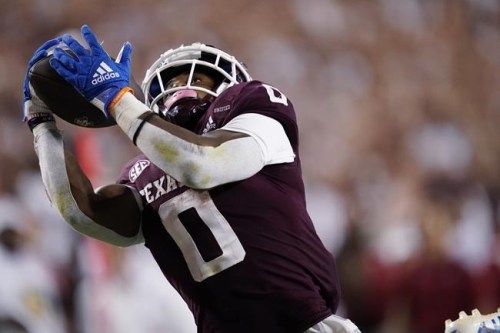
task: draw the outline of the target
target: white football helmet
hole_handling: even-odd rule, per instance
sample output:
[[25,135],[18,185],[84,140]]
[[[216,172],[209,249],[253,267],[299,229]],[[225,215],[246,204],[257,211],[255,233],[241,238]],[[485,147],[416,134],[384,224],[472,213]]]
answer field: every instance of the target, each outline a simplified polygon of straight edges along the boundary
[[486,315],[482,315],[477,309],[472,310],[472,313],[469,317],[463,310],[459,314],[459,318],[453,322],[449,319],[445,321],[445,333],[500,333],[500,307],[497,312]]
[[[182,45],[177,48],[168,50],[159,57],[147,71],[141,87],[145,97],[145,102],[151,109],[151,110],[160,114],[166,112],[162,104],[170,95],[180,90],[194,90],[205,92],[211,96],[216,97],[223,91],[229,87],[238,83],[250,81],[251,78],[244,65],[233,56],[212,46],[207,45],[200,43],[196,43],[186,46]],[[203,72],[210,75],[216,82],[215,88],[212,90],[192,85],[192,78],[195,71]],[[176,86],[167,90],[167,82],[181,72],[189,72],[188,84],[184,86]]]

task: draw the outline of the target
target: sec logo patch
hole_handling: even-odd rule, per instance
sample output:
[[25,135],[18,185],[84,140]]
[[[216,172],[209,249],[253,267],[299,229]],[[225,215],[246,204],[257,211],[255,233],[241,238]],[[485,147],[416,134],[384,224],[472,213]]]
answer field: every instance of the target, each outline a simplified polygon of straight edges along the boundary
[[136,162],[129,171],[129,179],[131,182],[135,182],[135,181],[146,168],[150,165],[150,161],[146,160],[140,160]]

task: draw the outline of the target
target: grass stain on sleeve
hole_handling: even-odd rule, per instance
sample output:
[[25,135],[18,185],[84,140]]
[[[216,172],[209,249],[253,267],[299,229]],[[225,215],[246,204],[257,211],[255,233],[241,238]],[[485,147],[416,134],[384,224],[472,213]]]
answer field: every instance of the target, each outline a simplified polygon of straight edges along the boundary
[[167,162],[173,163],[177,161],[178,159],[178,149],[177,149],[173,146],[166,144],[163,142],[156,142],[155,144],[155,148],[158,153],[163,157],[164,157]]

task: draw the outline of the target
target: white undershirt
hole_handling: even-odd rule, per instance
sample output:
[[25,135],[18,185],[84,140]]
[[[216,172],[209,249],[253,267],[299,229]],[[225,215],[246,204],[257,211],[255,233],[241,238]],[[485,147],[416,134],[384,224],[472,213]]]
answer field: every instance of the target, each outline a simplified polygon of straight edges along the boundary
[[243,133],[250,136],[256,140],[262,150],[265,165],[284,163],[288,163],[293,161],[295,156],[289,140],[281,124],[274,119],[260,114],[252,113],[248,113],[237,116],[220,129]]

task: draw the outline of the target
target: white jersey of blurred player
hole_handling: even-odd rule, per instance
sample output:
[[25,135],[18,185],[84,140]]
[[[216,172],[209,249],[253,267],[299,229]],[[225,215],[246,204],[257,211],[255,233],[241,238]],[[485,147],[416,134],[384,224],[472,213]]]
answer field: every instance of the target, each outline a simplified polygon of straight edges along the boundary
[[83,281],[79,286],[77,302],[79,310],[77,326],[81,328],[83,333],[133,333],[137,332],[148,333],[166,332],[187,333],[196,333],[196,327],[193,316],[186,304],[172,286],[165,282],[163,275],[144,247],[119,248],[111,247],[101,242],[90,239],[85,239],[80,249],[83,274]]
[[[60,303],[61,299],[55,275],[49,269],[41,257],[26,244],[14,251],[7,250],[4,246],[0,246],[0,317],[12,318],[23,325],[31,333],[67,333],[65,318]],[[26,233],[25,223],[22,206],[14,199],[1,198],[0,203],[0,210],[2,214],[0,218],[0,232],[8,228],[21,233]]]

